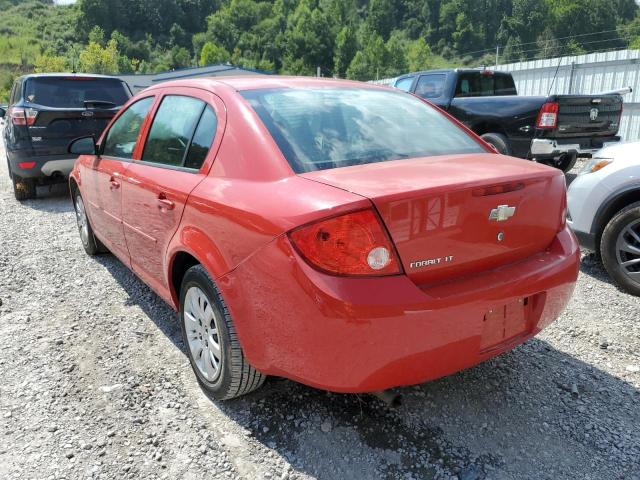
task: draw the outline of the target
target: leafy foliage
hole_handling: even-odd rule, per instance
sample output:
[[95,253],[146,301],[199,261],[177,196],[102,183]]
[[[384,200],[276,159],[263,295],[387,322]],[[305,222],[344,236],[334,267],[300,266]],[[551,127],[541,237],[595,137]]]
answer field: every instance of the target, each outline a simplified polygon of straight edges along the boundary
[[629,47],[640,48],[640,18],[635,0],[80,0],[73,6],[54,6],[51,0],[0,0],[0,101],[4,96],[13,76],[23,72],[74,69],[110,73],[146,73],[189,66],[229,62],[246,67],[271,70],[284,73],[311,75],[319,68],[322,74],[366,80],[418,70],[454,65],[478,65],[495,62],[497,45],[501,63],[560,55]]

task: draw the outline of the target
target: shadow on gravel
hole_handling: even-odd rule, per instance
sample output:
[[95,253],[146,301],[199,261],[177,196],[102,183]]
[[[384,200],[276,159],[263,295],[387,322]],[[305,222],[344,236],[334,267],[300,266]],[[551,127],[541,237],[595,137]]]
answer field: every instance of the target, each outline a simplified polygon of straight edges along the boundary
[[582,255],[580,266],[580,272],[599,281],[609,284],[623,294],[630,295],[629,293],[619,287],[611,278],[605,269],[602,263],[593,252]]
[[70,198],[67,184],[57,184],[50,186],[42,186],[37,188],[37,197],[34,199],[23,201],[22,205],[31,209],[48,213],[67,213],[73,211],[73,205]]
[[[288,460],[295,469],[321,479],[349,478],[358,479],[383,478],[441,478],[446,474],[456,475],[461,480],[495,478],[495,471],[510,472],[505,478],[572,478],[578,462],[597,457],[608,458],[608,449],[618,448],[636,458],[640,453],[640,407],[640,392],[629,384],[558,350],[541,340],[533,339],[512,351],[458,374],[417,386],[396,389],[403,396],[400,408],[390,408],[370,395],[335,394],[314,389],[285,379],[269,378],[263,388],[252,394],[230,402],[213,402],[231,419],[249,431],[253,437]],[[176,314],[116,258],[106,254],[97,258],[130,296],[129,302],[140,306],[161,331],[185,354]],[[640,470],[640,465],[634,461],[627,466],[629,474]],[[626,441],[615,446],[618,440],[627,437]],[[606,431],[599,426],[607,423]]]

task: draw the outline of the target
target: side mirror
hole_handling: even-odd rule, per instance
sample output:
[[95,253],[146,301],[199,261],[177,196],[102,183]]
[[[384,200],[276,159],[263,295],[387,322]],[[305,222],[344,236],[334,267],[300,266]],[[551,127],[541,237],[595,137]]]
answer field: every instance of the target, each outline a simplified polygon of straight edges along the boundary
[[0,106],[0,118],[4,118],[6,114],[6,108],[3,104],[3,106]]
[[95,140],[94,136],[85,136],[73,140],[69,146],[68,151],[69,153],[77,155],[98,155],[98,149]]

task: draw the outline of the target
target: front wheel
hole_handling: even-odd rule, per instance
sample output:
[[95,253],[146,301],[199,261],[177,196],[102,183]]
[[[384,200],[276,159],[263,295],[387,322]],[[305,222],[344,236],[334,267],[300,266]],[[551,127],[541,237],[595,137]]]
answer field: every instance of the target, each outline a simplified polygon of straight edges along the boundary
[[180,313],[183,338],[191,365],[202,388],[214,398],[220,400],[231,399],[248,393],[260,387],[264,382],[266,377],[249,364],[245,357],[238,339],[233,322],[226,306],[216,286],[202,265],[196,265],[187,271],[182,282],[180,297]]
[[82,244],[87,254],[93,256],[106,251],[106,249],[100,241],[95,236],[87,215],[85,205],[82,197],[79,191],[76,191],[74,199],[74,204],[77,224]]
[[620,287],[632,294],[640,296],[640,202],[636,202],[619,211],[608,223],[602,235],[600,249],[602,261],[608,273]]

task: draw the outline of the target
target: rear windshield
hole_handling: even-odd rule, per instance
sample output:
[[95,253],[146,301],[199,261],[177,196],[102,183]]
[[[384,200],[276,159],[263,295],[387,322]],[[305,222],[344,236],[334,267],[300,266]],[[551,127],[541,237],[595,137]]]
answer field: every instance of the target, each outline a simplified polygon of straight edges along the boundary
[[127,87],[121,80],[105,78],[61,77],[42,77],[40,78],[29,78],[24,89],[24,99],[31,103],[48,107],[61,108],[85,108],[85,102],[98,102],[93,106],[105,108],[121,107],[127,101],[130,95]]
[[437,110],[411,95],[397,91],[351,88],[346,89],[316,88],[312,89],[265,89],[240,92],[260,117],[294,171],[300,173],[361,164],[425,156],[487,152],[476,141]]

